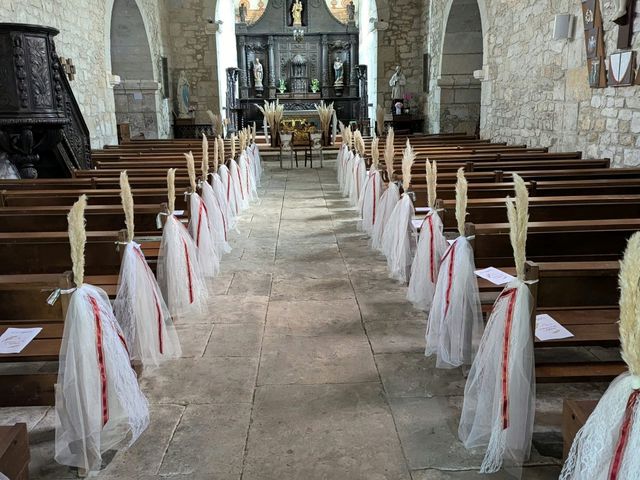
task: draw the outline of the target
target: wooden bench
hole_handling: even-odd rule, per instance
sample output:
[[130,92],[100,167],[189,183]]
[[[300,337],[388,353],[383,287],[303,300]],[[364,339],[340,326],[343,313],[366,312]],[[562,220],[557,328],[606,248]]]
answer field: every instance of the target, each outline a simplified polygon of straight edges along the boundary
[[12,426],[0,426],[0,472],[11,480],[28,480],[29,476],[29,471],[28,467],[30,458],[29,441],[26,423],[19,423]]

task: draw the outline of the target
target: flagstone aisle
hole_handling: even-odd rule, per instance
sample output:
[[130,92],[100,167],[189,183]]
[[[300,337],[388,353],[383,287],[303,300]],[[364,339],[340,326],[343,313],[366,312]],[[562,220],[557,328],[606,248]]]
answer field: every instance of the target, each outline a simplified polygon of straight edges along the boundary
[[[464,386],[463,372],[438,370],[423,355],[425,316],[405,302],[406,289],[388,278],[384,259],[369,249],[367,238],[357,231],[356,213],[339,194],[333,169],[281,171],[272,167],[265,172],[260,203],[243,216],[230,255],[226,257],[211,299],[212,314],[205,318],[181,319],[178,326],[185,357],[144,375],[142,386],[151,403],[151,426],[133,448],[114,457],[98,478],[136,480],[427,480],[480,478],[476,472],[482,457],[468,453],[457,440],[456,430]],[[51,409],[0,409],[0,425],[26,418],[32,433],[32,479],[73,479],[71,472],[53,462],[53,413]],[[544,437],[545,425],[558,422],[562,398],[571,393],[571,387],[546,387],[538,405],[538,431]],[[534,463],[548,466],[527,469],[526,478],[545,479],[558,478],[557,460],[534,455]]]

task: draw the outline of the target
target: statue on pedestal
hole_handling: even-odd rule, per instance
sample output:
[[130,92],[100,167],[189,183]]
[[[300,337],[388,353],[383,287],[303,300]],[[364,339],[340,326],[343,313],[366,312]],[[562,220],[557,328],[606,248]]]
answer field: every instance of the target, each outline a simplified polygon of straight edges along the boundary
[[347,4],[346,8],[348,16],[348,22],[350,23],[354,23],[355,21],[355,6],[353,0],[352,0]]
[[402,72],[400,66],[397,66],[394,73],[389,82],[390,87],[392,87],[392,100],[396,101],[397,100],[403,101],[404,99],[405,87],[407,82],[406,77]]
[[292,13],[293,22],[293,26],[302,26],[302,18],[303,6],[301,0],[296,0],[293,4],[291,13]]
[[176,96],[178,104],[178,118],[190,118],[189,106],[190,92],[190,84],[187,78],[184,69],[180,73],[178,81],[177,88]]
[[335,76],[334,87],[344,87],[344,65],[338,54],[336,55],[333,67]]
[[246,23],[247,11],[247,7],[244,3],[240,3],[239,7],[239,11],[240,23]]
[[263,86],[264,73],[263,66],[260,61],[260,59],[256,57],[254,61],[253,70],[255,87],[257,91],[262,91],[264,87]]

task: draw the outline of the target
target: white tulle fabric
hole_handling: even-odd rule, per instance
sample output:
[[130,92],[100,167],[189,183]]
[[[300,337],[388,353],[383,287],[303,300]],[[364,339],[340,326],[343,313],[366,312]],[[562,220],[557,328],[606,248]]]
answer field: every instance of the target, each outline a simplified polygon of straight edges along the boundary
[[355,156],[352,151],[347,154],[346,160],[344,164],[343,181],[343,188],[342,192],[344,197],[350,197],[353,186],[353,180],[354,172],[353,168],[355,163]]
[[234,160],[230,160],[230,168],[231,178],[233,182],[234,188],[236,191],[236,197],[240,211],[246,210],[249,206],[249,194],[246,190],[242,181],[242,174],[239,164]]
[[341,193],[344,189],[344,168],[345,156],[348,150],[347,146],[343,144],[338,152],[336,160],[336,174],[339,186]]
[[421,227],[419,239],[412,266],[407,295],[407,299],[418,309],[426,311],[430,310],[435,292],[441,259],[445,252],[448,245],[444,236],[442,222],[437,212],[431,211],[427,215]]
[[247,149],[250,153],[252,162],[251,165],[255,175],[256,184],[259,188],[261,185],[261,178],[263,173],[263,169],[261,157],[258,145],[254,143]]
[[220,258],[217,251],[214,236],[209,217],[210,213],[205,203],[197,193],[190,194],[190,215],[189,230],[197,248],[198,263],[204,276],[208,278],[212,278],[218,275],[220,270]]
[[239,160],[239,165],[241,176],[242,184],[245,191],[250,201],[258,201],[257,189],[254,174],[251,168],[249,159],[249,155],[245,152],[243,152]]
[[475,269],[473,249],[466,237],[458,237],[452,245],[448,247],[442,258],[432,305],[429,315],[426,336],[426,356],[437,355],[436,365],[439,368],[452,368],[471,363],[482,336],[483,325],[477,280],[474,273]]
[[114,315],[106,293],[102,290],[90,285],[83,285],[72,294],[66,316],[60,353],[58,377],[56,388],[55,460],[61,464],[85,469],[89,471],[99,471],[102,461],[102,455],[105,451],[133,444],[149,425],[149,412],[147,400],[141,391],[124,342],[124,338]]
[[[485,473],[497,472],[503,466],[514,470],[513,475],[520,476],[522,463],[528,458],[530,452],[535,410],[535,383],[533,341],[530,320],[533,307],[533,299],[527,286],[521,280],[515,280],[506,286],[494,305],[477,353],[466,382],[462,412],[459,428],[459,437],[467,449],[483,447],[487,448],[480,472]],[[590,476],[575,477],[587,480],[597,478]]]
[[370,170],[368,174],[365,186],[360,197],[359,205],[361,218],[361,222],[359,224],[359,229],[371,235],[375,222],[375,216],[380,203],[380,197],[382,196],[383,184],[381,173],[377,170],[373,171]]
[[382,246],[382,250],[387,258],[387,264],[390,276],[397,281],[404,283],[408,283],[412,263],[417,244],[417,231],[412,221],[414,214],[414,207],[410,195],[404,194],[396,205],[388,221],[383,235]]
[[[229,201],[227,198],[227,189],[221,178],[220,174],[216,173],[214,174],[210,174],[211,184],[219,205],[223,208],[223,210],[227,224],[227,232],[235,229],[237,225],[237,219],[235,210],[232,206],[230,201],[232,196],[231,192],[229,190]],[[230,181],[228,185],[231,185]]]
[[375,224],[372,231],[371,240],[372,248],[382,251],[382,241],[386,225],[393,211],[400,199],[400,194],[399,187],[394,183],[389,183],[387,188],[380,198],[379,207],[376,214]]
[[349,199],[352,206],[356,208],[359,204],[360,197],[366,183],[367,175],[367,170],[365,161],[360,155],[356,155],[353,165],[353,170],[352,183],[349,194]]
[[[233,217],[231,224],[234,229],[237,224],[237,218],[240,213],[240,207],[239,188],[236,188],[236,185],[232,178],[229,168],[225,165],[221,165],[218,172],[222,183],[225,197]],[[216,187],[214,178],[214,180],[214,190]]]
[[130,358],[141,362],[146,366],[151,365],[156,366],[167,360],[181,357],[180,343],[170,314],[154,275],[147,262],[139,244],[131,242],[126,245],[122,260],[117,295],[113,305],[115,315],[124,333],[124,337],[129,349]]
[[221,206],[212,186],[207,182],[202,182],[202,199],[205,203],[209,219],[209,223],[213,237],[216,251],[220,257],[225,253],[229,253],[231,248],[228,242],[228,223],[226,218],[227,212],[225,212],[226,207]]
[[198,258],[198,248],[184,225],[175,216],[170,215],[165,223],[158,260],[158,282],[173,318],[192,315],[207,313],[207,299],[208,295],[205,277],[201,269]]
[[[609,480],[613,461],[616,456],[616,450],[620,442],[622,427],[629,400],[636,390],[640,389],[640,378],[632,376],[628,372],[619,376],[613,381],[584,425],[576,436],[560,476],[560,480]],[[616,480],[636,479],[640,477],[640,413],[636,403],[631,419],[629,432],[626,447],[622,453]]]

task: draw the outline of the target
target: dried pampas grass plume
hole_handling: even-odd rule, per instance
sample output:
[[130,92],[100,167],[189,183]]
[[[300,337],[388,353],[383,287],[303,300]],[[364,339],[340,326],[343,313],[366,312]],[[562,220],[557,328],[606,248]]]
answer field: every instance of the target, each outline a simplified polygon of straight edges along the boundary
[[214,173],[217,173],[219,165],[219,144],[217,136],[215,139],[214,137]]
[[620,319],[619,323],[622,357],[628,366],[631,374],[635,376],[640,376],[640,232],[634,234],[629,241],[620,268],[619,278],[620,294]]
[[210,119],[214,136],[217,135],[222,135],[224,134],[223,130],[223,126],[224,122],[221,114],[217,115],[212,112],[211,110],[207,110],[207,113]]
[[235,134],[231,134],[230,141],[231,159],[234,160],[235,160],[236,156],[236,138],[237,138]]
[[405,148],[403,152],[402,166],[403,180],[403,189],[406,193],[408,191],[411,185],[412,173],[412,167],[414,163],[416,156],[415,152],[410,143],[409,139],[407,139]]
[[431,209],[435,209],[436,205],[437,195],[437,165],[435,160],[431,163],[428,158],[425,165],[426,167],[426,176],[428,199],[428,205]]
[[133,241],[134,237],[134,231],[135,227],[134,222],[134,201],[127,173],[125,170],[120,173],[120,192],[121,200],[125,216],[125,222],[127,229],[127,242]]
[[84,276],[85,258],[84,254],[86,241],[85,218],[84,214],[87,204],[87,195],[82,195],[73,205],[67,217],[68,221],[68,237],[69,237],[73,274],[76,287],[81,287],[84,282]]
[[360,130],[356,130],[354,136],[354,140],[356,152],[363,158],[366,152],[366,146]]
[[510,224],[510,238],[513,250],[517,276],[521,280],[525,280],[526,244],[529,216],[528,212],[529,196],[525,183],[521,177],[514,173],[513,177],[516,195],[515,200],[508,197],[506,203],[508,219]]
[[468,187],[468,183],[464,175],[464,168],[462,167],[457,170],[456,197],[456,213],[455,211],[459,235],[464,237],[465,233],[465,226],[467,211],[468,195],[467,197]]
[[371,147],[372,169],[375,171],[377,171],[379,167],[380,158],[379,147],[379,138],[375,136],[372,140]]
[[394,164],[395,150],[394,146],[395,136],[393,128],[389,128],[389,130],[386,137],[385,144],[384,158],[389,182],[393,182],[394,170]]
[[380,105],[378,105],[376,111],[376,128],[378,136],[380,137],[383,135],[384,127],[384,118],[385,112],[384,108]]
[[175,199],[176,195],[175,186],[175,177],[176,169],[172,168],[167,171],[167,183],[168,201],[168,205],[169,213],[172,214],[175,210]]
[[203,181],[207,181],[209,170],[209,147],[208,140],[205,134],[203,132],[202,137],[202,155],[201,172]]
[[224,139],[222,137],[218,137],[218,141],[220,158],[220,163],[223,164],[226,162],[226,158],[225,147]]
[[197,190],[197,186],[195,169],[195,165],[194,158],[192,152],[184,154],[187,164],[187,169],[192,193],[195,193]]

